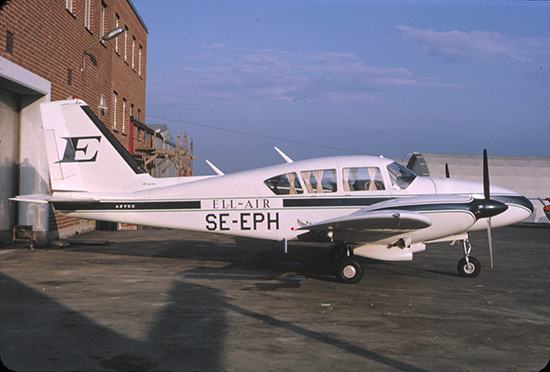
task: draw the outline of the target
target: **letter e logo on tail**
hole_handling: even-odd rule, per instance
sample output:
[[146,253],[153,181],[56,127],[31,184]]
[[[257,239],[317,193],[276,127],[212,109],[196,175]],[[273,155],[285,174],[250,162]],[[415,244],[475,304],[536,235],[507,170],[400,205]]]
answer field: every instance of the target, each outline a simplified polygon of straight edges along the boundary
[[93,162],[96,160],[99,149],[99,144],[102,136],[97,136],[95,137],[61,137],[67,141],[63,158],[57,163],[82,162]]

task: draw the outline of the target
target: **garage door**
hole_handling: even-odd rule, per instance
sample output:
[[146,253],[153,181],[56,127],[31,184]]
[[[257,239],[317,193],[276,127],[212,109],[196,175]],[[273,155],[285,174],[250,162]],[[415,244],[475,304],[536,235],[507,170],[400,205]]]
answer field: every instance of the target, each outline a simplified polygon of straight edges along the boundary
[[12,92],[0,89],[0,245],[11,244],[11,228],[16,222],[16,204],[7,199],[16,195],[18,190],[17,184],[18,180],[18,168],[17,170],[19,141],[20,141],[19,130],[18,96]]

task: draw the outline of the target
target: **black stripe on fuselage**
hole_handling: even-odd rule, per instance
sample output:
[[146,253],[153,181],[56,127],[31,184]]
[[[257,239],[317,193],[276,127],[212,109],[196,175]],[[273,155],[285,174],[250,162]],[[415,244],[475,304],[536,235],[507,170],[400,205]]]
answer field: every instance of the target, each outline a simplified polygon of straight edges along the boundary
[[113,211],[156,210],[171,210],[194,209],[201,209],[201,201],[158,201],[136,202],[135,201],[127,202],[119,201],[121,202],[54,202],[53,205],[56,210],[65,211],[73,211],[77,210],[86,211]]
[[[363,208],[371,206],[375,204],[390,200],[395,198],[388,197],[386,198],[317,198],[283,199],[283,206],[286,208],[304,208],[353,207]],[[407,205],[406,202],[407,197],[398,198],[404,201],[398,205],[383,206],[380,208],[375,208],[371,211],[388,210],[403,210],[421,213],[434,212],[457,211],[462,211],[472,213],[472,206],[471,201],[462,203],[451,202],[447,203],[442,203],[414,204]]]
[[[105,211],[108,210],[116,211],[129,210],[180,210],[201,209],[201,201],[125,201],[103,202],[53,202],[55,209],[60,211],[91,210]],[[388,198],[293,198],[283,199],[283,208],[319,208],[342,207],[366,207],[395,198],[386,197]],[[418,212],[438,211],[461,210],[472,212],[472,201],[463,203],[450,202],[446,203],[413,204],[409,205],[405,204],[407,199],[403,198],[403,204],[399,205],[389,206],[375,210],[387,210],[400,209]],[[494,198],[508,204],[516,204],[532,210],[533,206],[527,199],[521,196],[497,196]]]
[[392,199],[394,199],[389,197],[385,198],[348,198],[344,197],[340,198],[319,198],[295,198],[283,199],[283,207],[290,208],[301,208],[324,207],[364,207]]

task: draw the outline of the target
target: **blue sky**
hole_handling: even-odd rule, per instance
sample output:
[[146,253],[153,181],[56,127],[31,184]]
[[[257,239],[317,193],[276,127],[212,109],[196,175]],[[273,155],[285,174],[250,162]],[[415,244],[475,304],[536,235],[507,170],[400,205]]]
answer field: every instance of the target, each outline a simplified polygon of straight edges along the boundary
[[168,124],[175,138],[178,130],[187,132],[194,143],[195,175],[213,174],[203,160],[208,159],[226,173],[283,162],[272,147],[277,146],[295,160],[314,157],[363,153],[401,159],[409,151],[478,154],[486,147],[491,155],[550,156],[550,2],[524,1],[344,1],[312,0],[277,1],[220,1],[132,0],[148,28],[146,124]]

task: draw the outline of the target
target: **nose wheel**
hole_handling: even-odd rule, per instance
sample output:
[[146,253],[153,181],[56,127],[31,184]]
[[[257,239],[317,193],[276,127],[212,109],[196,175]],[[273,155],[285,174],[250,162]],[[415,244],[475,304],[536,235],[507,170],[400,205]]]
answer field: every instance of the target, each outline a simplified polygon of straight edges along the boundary
[[481,270],[481,266],[479,261],[475,257],[471,256],[470,257],[471,245],[468,239],[463,240],[464,257],[458,262],[457,269],[460,276],[473,278],[478,276]]
[[481,270],[481,266],[478,260],[474,257],[470,257],[467,258],[465,257],[460,260],[457,266],[458,273],[463,277],[477,277]]

